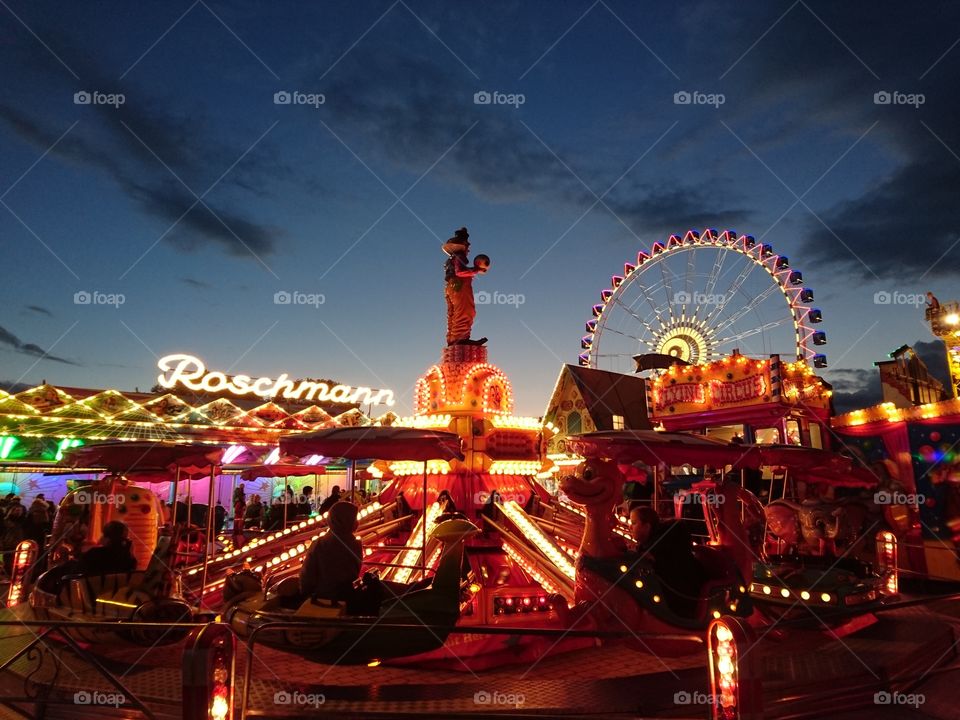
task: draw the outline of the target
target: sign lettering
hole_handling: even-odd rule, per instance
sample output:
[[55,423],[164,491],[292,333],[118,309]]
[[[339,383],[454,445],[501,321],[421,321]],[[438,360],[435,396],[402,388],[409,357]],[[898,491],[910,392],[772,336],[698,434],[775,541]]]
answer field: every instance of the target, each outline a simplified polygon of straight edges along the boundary
[[761,397],[766,393],[766,383],[763,375],[754,375],[743,379],[729,382],[717,381],[711,381],[711,395],[715,405],[721,405],[739,403]]
[[238,396],[252,395],[268,399],[279,398],[343,404],[384,404],[391,406],[395,404],[393,391],[366,387],[355,387],[339,384],[331,386],[327,383],[308,380],[293,381],[284,373],[275,379],[267,377],[252,378],[246,375],[229,376],[219,371],[208,371],[201,359],[187,354],[172,354],[162,358],[157,362],[162,374],[158,376],[158,383],[167,390],[179,385],[196,392],[220,393],[225,392]]
[[703,385],[699,383],[682,383],[662,387],[659,391],[656,404],[657,409],[661,409],[668,406],[679,404],[696,403],[700,404],[704,403],[706,399]]

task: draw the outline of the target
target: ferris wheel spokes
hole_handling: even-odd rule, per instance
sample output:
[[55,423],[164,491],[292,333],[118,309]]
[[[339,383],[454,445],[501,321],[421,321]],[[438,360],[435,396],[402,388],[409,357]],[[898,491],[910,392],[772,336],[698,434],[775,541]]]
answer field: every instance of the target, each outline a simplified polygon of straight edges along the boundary
[[720,332],[725,330],[740,319],[748,314],[766,299],[779,290],[778,285],[770,285],[767,289],[752,298],[749,303],[734,313],[728,316],[722,321],[715,326],[715,331]]
[[[819,309],[804,305],[813,301],[813,291],[803,285],[803,274],[791,268],[787,257],[775,254],[770,244],[758,244],[752,236],[706,229],[701,234],[691,230],[682,236],[672,235],[664,242],[655,242],[649,251],[638,251],[636,263],[625,262],[623,274],[611,276],[612,287],[601,291],[601,303],[593,307],[594,318],[586,324],[587,334],[581,338],[580,364],[594,367],[599,359],[628,358],[643,350],[672,355],[690,362],[702,362],[720,355],[721,348],[760,335],[764,351],[789,343],[796,347],[796,358],[809,360],[817,367],[825,367],[826,359],[813,348],[826,343],[826,334],[811,327],[823,318]],[[784,306],[770,304],[779,289]],[[742,268],[728,260],[728,255],[743,262]],[[728,287],[722,295],[715,291],[726,283]],[[765,272],[752,273],[758,264]],[[608,331],[610,340],[601,340]],[[702,287],[706,292],[693,292]]]

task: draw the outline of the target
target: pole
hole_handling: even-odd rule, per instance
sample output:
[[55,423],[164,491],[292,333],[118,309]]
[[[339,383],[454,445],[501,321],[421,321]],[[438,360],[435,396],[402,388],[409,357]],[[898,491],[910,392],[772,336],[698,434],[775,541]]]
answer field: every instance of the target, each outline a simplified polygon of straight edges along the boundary
[[188,489],[187,506],[186,525],[189,538],[189,528],[191,527],[192,513],[192,482],[188,478]]
[[427,496],[427,489],[428,485],[427,474],[427,461],[423,460],[423,491],[422,500],[423,512],[422,535],[422,551],[421,555],[422,579],[426,578],[427,548],[427,519],[428,515]]
[[200,606],[202,609],[203,603],[203,592],[205,588],[207,579],[209,558],[210,554],[209,550],[211,543],[213,522],[214,514],[213,510],[214,494],[214,486],[216,465],[211,463],[210,479],[208,497],[208,507],[203,562],[202,575],[200,591]]
[[175,477],[172,490],[173,490],[171,521],[171,534],[173,534],[173,528],[177,523],[177,502],[178,490],[180,475],[180,466],[176,464]]

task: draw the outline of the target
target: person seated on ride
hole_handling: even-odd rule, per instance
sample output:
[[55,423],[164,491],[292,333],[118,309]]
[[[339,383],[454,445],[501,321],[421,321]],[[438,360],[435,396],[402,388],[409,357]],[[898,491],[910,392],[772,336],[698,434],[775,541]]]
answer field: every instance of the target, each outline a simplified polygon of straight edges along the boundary
[[692,618],[696,615],[700,591],[708,577],[694,555],[691,534],[681,521],[673,520],[662,524],[650,546],[649,552],[653,555],[655,572],[664,586],[664,598],[668,607],[679,615]]
[[336,601],[352,601],[354,593],[353,583],[358,579],[361,566],[362,549],[360,541],[354,536],[358,523],[358,507],[348,501],[339,501],[330,508],[328,520],[330,531],[312,543],[300,572],[300,591],[307,598],[319,598]]
[[80,568],[83,573],[89,575],[102,575],[118,573],[130,573],[136,569],[137,562],[131,551],[132,544],[129,538],[129,530],[125,523],[115,520],[103,525],[102,536],[99,545],[92,548],[83,553],[80,558]]
[[632,538],[636,543],[636,553],[642,557],[649,553],[660,524],[660,519],[653,507],[637,505],[630,510],[629,518]]

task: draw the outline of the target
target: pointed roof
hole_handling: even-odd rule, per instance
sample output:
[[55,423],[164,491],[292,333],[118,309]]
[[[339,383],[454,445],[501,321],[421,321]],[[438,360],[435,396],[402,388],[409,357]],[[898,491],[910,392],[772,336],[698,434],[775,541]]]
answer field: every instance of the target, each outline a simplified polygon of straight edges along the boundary
[[613,416],[618,415],[624,418],[625,427],[638,430],[651,428],[646,405],[646,382],[643,377],[568,364],[561,371],[567,373],[579,391],[586,405],[586,409],[593,420],[597,430],[613,430]]

